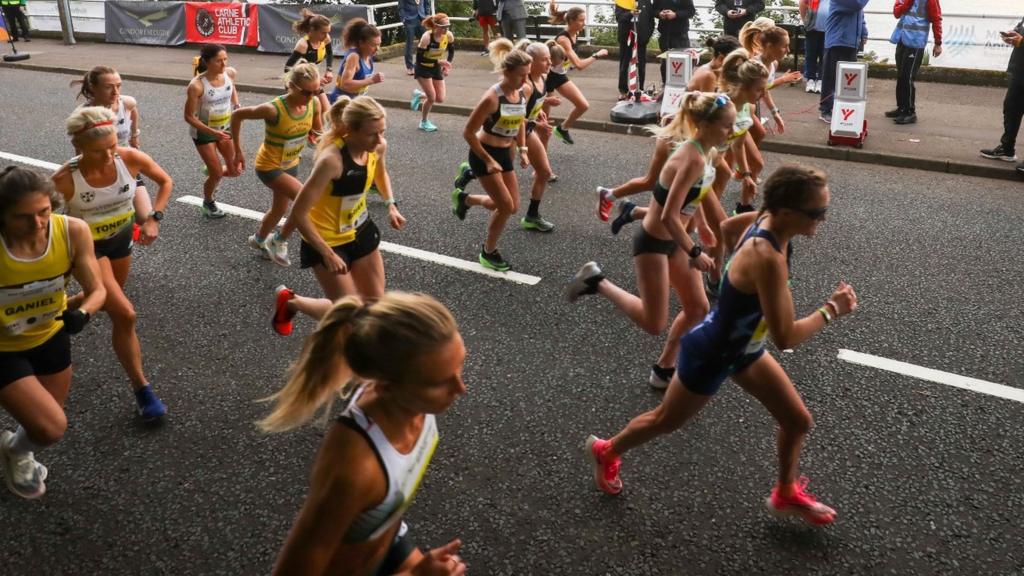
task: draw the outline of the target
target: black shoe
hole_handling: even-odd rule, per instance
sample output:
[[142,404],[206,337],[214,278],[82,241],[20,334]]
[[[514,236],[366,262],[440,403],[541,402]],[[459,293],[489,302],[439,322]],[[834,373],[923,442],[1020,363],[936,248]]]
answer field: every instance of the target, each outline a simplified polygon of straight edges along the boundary
[[917,117],[915,113],[909,113],[898,117],[894,119],[895,124],[901,125],[912,124],[917,123]]
[[898,108],[885,112],[885,117],[893,119],[904,115],[904,112]]
[[1018,176],[1024,177],[1024,164],[1018,164],[1015,169]]
[[986,158],[1006,161],[1009,162],[1017,162],[1017,157],[1013,149],[1008,149],[1003,145],[1001,144],[992,149],[984,149],[980,151],[980,155]]

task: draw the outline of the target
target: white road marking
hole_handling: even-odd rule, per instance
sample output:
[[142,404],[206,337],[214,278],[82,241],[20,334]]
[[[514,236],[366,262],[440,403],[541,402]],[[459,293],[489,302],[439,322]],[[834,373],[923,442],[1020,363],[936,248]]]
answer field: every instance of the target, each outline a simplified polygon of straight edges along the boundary
[[839,349],[837,357],[841,360],[852,363],[889,371],[932,382],[1020,402],[1024,402],[1024,389],[1021,389],[977,379],[894,360],[844,349]]
[[61,165],[48,162],[32,158],[4,152],[0,152],[0,159],[3,159],[31,166],[48,170],[57,170]]
[[[449,256],[385,241],[381,241],[379,250],[430,262],[491,277],[526,285],[535,285],[541,281],[540,277],[520,273],[512,271],[501,273],[485,268],[477,262],[463,260]],[[257,211],[218,202],[218,207],[226,213],[258,221],[262,220],[264,213]],[[183,196],[175,199],[179,202],[197,206],[202,205],[202,198],[194,196]]]

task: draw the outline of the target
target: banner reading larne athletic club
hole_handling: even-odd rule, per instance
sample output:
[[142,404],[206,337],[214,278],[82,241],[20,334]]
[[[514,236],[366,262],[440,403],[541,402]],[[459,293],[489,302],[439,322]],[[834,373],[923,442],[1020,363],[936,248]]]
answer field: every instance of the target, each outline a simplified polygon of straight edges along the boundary
[[228,45],[236,45],[257,46],[259,42],[258,17],[257,5],[246,3],[209,3],[187,2],[185,6],[186,40],[191,43],[216,43]]

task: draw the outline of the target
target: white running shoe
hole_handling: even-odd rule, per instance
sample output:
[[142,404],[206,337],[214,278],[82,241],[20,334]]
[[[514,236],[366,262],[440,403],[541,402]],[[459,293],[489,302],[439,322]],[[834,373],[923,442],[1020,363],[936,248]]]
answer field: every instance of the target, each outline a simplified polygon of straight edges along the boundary
[[14,439],[14,434],[5,430],[0,436],[0,468],[2,468],[5,480],[10,491],[19,496],[26,499],[34,499],[43,495],[46,491],[45,482],[48,472],[46,467],[35,461],[32,452],[20,454],[12,453],[9,448]]
[[266,246],[266,239],[262,242],[258,241],[256,234],[248,236],[247,243],[251,248],[258,251],[262,259],[266,260],[270,260],[271,258]]
[[822,81],[823,80],[819,79],[815,81],[814,90],[814,92],[820,94],[822,89]]
[[807,79],[805,85],[805,93],[812,93],[814,92],[815,80],[811,79]]
[[279,239],[277,233],[272,233],[265,242],[265,248],[270,259],[276,264],[283,267],[290,267],[290,261],[288,255],[288,245],[286,239]]

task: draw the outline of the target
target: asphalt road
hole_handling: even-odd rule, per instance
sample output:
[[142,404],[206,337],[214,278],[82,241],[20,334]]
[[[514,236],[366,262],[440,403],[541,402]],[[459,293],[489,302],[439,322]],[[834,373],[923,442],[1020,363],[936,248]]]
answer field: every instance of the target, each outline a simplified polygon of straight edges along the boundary
[[[1024,427],[1024,404],[838,361],[837,349],[855,350],[1024,389],[1024,313],[1019,303],[1023,209],[1018,183],[815,160],[831,176],[832,208],[819,236],[796,243],[794,292],[799,312],[812,311],[841,279],[855,285],[861,308],[792,353],[776,353],[817,419],[802,462],[812,492],[839,511],[837,523],[822,530],[772,518],[762,507],[775,475],[773,421],[762,407],[732,384],[687,428],[631,453],[623,463],[624,493],[616,499],[597,492],[580,448],[586,434],[608,435],[660,400],[646,385],[647,369],[660,350],[661,338],[646,336],[604,301],[591,298],[571,306],[561,300],[562,284],[582,262],[596,258],[617,283],[634,288],[628,233],[613,238],[593,214],[593,186],[620,182],[645,170],[652,144],[643,138],[577,131],[575,148],[554,142],[551,159],[562,180],[550,188],[541,212],[557,225],[552,235],[530,234],[510,225],[500,248],[518,271],[543,277],[533,287],[385,253],[389,288],[430,292],[454,309],[469,351],[464,374],[470,391],[440,420],[442,443],[407,520],[420,546],[436,546],[460,536],[472,574],[1011,574],[1024,572]],[[135,422],[133,397],[109,344],[110,321],[100,316],[74,341],[75,375],[68,407],[69,429],[62,443],[37,455],[50,469],[47,495],[30,503],[0,490],[0,574],[267,574],[301,503],[322,428],[266,437],[253,425],[268,409],[257,401],[277,390],[312,321],[300,320],[292,338],[274,336],[268,322],[274,286],[283,282],[306,294],[319,290],[310,272],[260,262],[244,243],[256,222],[237,217],[206,222],[194,207],[172,202],[158,243],[137,249],[128,293],[137,307],[146,371],[171,411],[166,426],[151,431]],[[486,226],[482,209],[460,222],[449,213],[448,195],[455,166],[465,155],[461,117],[437,115],[438,134],[419,133],[409,111],[389,110],[389,167],[408,226],[402,233],[384,229],[385,240],[463,259],[474,260]],[[0,99],[8,104],[0,128],[0,151],[60,163],[72,155],[61,126],[74,103],[68,76],[1,70]],[[203,176],[181,117],[183,88],[127,82],[124,91],[139,98],[144,118],[142,145],[176,180],[175,197],[200,194]],[[250,172],[221,186],[219,201],[258,210],[269,207],[269,194]],[[262,127],[252,122],[245,127],[247,152],[254,154]],[[769,168],[801,158],[769,155]],[[383,206],[374,200],[370,212],[385,223]],[[259,103],[264,96],[243,95],[243,104]]]

